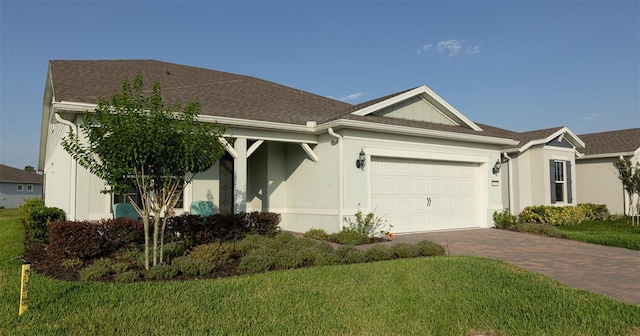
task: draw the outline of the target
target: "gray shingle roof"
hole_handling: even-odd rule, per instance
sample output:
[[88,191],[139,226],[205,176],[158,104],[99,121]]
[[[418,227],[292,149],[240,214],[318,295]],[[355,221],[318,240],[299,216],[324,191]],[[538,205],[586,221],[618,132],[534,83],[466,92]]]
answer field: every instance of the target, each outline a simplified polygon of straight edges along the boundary
[[146,87],[150,90],[154,82],[160,81],[165,103],[172,103],[178,100],[186,101],[199,100],[203,115],[294,124],[304,124],[308,121],[315,121],[329,117],[350,107],[350,104],[249,76],[234,74],[201,68],[151,60],[51,60],[50,65],[55,101],[97,103],[99,98],[110,98],[113,93],[121,87],[124,79],[132,80],[140,72]]
[[640,128],[635,128],[631,129],[585,134],[580,135],[578,136],[586,143],[585,155],[615,154],[633,152],[640,148]]
[[21,183],[25,183],[42,184],[43,180],[43,176],[23,170],[0,164],[0,182]]

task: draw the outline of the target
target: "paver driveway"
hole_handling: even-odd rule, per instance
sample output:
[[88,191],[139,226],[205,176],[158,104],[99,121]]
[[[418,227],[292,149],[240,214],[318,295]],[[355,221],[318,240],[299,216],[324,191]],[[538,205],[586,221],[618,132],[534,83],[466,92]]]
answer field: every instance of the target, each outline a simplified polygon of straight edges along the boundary
[[396,235],[393,241],[385,244],[393,244],[401,242],[415,242],[425,239],[438,243],[447,249],[450,255],[467,255],[498,259],[553,278],[569,286],[603,294],[631,304],[640,305],[640,251],[590,244],[569,240],[494,229],[477,229],[471,230],[438,232],[404,235]]

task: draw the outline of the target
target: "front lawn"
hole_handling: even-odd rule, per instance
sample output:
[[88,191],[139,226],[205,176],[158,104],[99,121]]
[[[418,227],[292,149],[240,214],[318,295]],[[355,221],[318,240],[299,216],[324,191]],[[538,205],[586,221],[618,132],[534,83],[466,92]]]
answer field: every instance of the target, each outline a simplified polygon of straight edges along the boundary
[[584,242],[609,246],[620,247],[635,250],[640,250],[640,226],[632,226],[629,218],[623,218],[612,221],[586,221],[580,224],[572,225],[567,225],[557,226],[557,229],[563,233],[565,238]]
[[19,219],[0,217],[0,335],[84,335],[141,334],[150,335],[203,334],[332,335],[340,334],[377,335],[400,334],[447,335],[640,335],[640,307],[627,304],[590,292],[572,289],[546,277],[497,261],[470,257],[437,257],[406,259],[360,264],[316,267],[206,280],[123,283],[69,282],[47,278],[35,272],[30,280],[29,309],[23,316],[17,317],[20,280],[20,263],[17,257],[24,252],[24,231]]

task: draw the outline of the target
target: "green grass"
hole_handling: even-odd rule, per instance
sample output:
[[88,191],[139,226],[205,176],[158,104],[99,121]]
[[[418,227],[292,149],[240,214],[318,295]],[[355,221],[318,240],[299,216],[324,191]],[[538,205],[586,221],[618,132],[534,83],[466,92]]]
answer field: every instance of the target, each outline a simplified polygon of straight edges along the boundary
[[143,282],[129,284],[111,283],[66,282],[49,279],[34,272],[30,283],[29,310],[18,318],[20,262],[14,258],[23,252],[24,231],[18,219],[0,217],[0,335],[87,335],[138,334],[153,335],[194,334],[341,335],[346,334],[369,335],[470,335],[482,333],[496,335],[640,335],[640,308],[582,290],[571,289],[553,280],[498,261],[468,257],[437,257],[406,259],[360,264],[309,268],[211,280]]
[[632,226],[629,219],[621,219],[614,221],[589,221],[574,225],[569,225],[557,226],[558,229],[569,239],[590,243],[617,247],[621,247],[636,250],[640,250],[640,226]]

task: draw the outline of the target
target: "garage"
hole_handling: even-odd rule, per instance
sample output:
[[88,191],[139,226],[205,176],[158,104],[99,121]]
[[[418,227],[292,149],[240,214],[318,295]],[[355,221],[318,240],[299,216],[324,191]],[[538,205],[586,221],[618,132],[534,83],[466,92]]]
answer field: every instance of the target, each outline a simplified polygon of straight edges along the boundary
[[479,227],[479,165],[475,163],[372,157],[371,164],[371,196],[372,210],[379,216],[384,218],[389,224],[393,225],[392,232],[397,233],[411,233],[428,231]]

